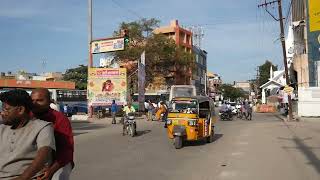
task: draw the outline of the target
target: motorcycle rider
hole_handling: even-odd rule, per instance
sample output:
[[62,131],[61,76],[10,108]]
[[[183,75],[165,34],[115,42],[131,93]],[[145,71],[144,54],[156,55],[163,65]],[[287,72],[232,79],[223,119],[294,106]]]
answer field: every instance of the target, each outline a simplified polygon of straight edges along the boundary
[[[125,135],[124,132],[125,132],[127,117],[129,113],[133,113],[136,112],[133,106],[132,107],[130,102],[123,108],[124,114],[125,112],[123,123],[123,135]],[[136,124],[134,124],[134,125],[136,129]]]
[[228,104],[225,102],[223,102],[223,103],[220,110],[221,113],[226,113],[229,118],[233,117],[232,116],[230,104],[228,108]]

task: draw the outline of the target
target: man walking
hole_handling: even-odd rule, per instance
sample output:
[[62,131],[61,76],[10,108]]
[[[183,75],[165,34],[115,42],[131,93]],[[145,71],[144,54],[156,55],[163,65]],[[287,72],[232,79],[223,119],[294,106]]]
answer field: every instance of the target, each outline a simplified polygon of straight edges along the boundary
[[36,89],[32,91],[31,96],[33,103],[33,107],[32,111],[35,117],[45,121],[53,123],[55,139],[56,143],[56,157],[52,165],[47,168],[47,176],[46,178],[54,180],[68,180],[71,172],[74,165],[73,159],[74,145],[73,135],[71,125],[69,120],[62,112],[55,111],[50,108],[50,92],[46,89],[42,88],[40,89]]
[[68,117],[68,104],[65,104],[63,108],[65,116]]
[[0,125],[0,179],[3,180],[25,180],[33,179],[40,176],[40,172],[46,165],[50,165],[50,159],[52,159],[52,153],[55,149],[55,144],[53,128],[49,122],[42,121],[38,119],[32,119],[30,113],[32,106],[32,101],[28,93],[23,90],[13,90],[0,94],[0,99],[3,104],[1,115],[4,123]]
[[148,109],[147,119],[148,121],[152,121],[153,120],[153,116],[154,110],[155,108],[150,100],[148,102],[148,106],[147,111]]
[[111,109],[112,120],[112,124],[116,124],[116,114],[118,110],[117,104],[116,104],[115,100],[112,100]]

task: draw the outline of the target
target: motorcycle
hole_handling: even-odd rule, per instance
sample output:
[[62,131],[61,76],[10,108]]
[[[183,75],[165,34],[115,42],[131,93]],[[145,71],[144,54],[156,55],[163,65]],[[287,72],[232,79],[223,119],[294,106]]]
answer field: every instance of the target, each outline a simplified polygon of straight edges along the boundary
[[134,113],[129,113],[125,116],[124,120],[123,129],[123,135],[131,135],[129,136],[134,137],[136,134],[136,122]]
[[234,108],[232,111],[232,115],[237,115],[238,111],[238,109]]
[[232,120],[232,112],[230,111],[220,111],[219,114],[221,120]]

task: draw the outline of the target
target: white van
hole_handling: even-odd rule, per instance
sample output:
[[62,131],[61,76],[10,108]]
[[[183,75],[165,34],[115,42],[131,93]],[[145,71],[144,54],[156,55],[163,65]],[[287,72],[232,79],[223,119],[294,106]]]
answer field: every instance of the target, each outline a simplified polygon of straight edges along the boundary
[[185,97],[196,96],[196,89],[194,85],[172,85],[170,90],[169,101],[170,101],[175,97]]

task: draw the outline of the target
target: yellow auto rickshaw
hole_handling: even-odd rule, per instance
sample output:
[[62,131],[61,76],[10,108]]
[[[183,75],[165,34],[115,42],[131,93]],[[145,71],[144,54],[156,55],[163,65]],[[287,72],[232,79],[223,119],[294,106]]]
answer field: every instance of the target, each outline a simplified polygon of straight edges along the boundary
[[173,139],[175,148],[178,149],[182,148],[184,141],[188,141],[205,140],[209,143],[214,142],[214,125],[217,119],[215,114],[213,101],[211,98],[203,96],[196,96],[192,97],[179,97],[173,98],[170,104],[168,116],[167,120],[166,120],[168,136],[171,139]]

